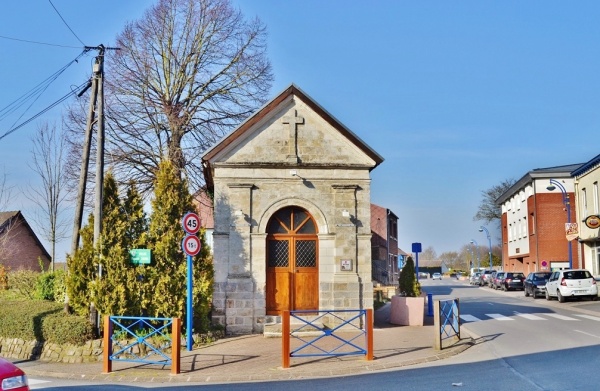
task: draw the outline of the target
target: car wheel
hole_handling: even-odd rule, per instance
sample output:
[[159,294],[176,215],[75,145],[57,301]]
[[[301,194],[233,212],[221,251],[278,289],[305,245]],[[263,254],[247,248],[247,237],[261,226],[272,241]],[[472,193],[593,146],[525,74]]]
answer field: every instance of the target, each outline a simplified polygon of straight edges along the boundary
[[546,290],[545,294],[546,300],[551,300],[551,298],[547,290]]
[[564,295],[563,297],[560,291],[561,290],[557,290],[557,296],[558,300],[560,303],[564,303],[565,301]]
[[529,297],[529,293],[526,288],[525,290],[524,288],[524,295],[525,297]]
[[593,301],[597,301],[598,300],[598,296],[597,295],[593,295],[589,298]]

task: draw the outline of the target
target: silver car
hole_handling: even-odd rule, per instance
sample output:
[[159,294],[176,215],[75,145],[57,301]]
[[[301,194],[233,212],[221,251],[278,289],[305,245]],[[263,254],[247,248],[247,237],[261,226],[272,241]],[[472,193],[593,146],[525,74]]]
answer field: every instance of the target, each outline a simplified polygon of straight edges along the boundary
[[596,281],[590,272],[584,269],[566,269],[568,270],[554,271],[546,284],[545,296],[548,301],[555,297],[562,303],[569,297],[588,297],[592,300],[598,300],[598,290]]

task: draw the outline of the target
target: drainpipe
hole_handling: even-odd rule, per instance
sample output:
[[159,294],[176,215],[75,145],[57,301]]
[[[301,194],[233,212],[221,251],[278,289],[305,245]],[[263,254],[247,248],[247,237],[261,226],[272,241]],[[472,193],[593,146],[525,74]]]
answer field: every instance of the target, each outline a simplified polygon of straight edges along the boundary
[[535,228],[534,226],[536,238],[535,236],[536,256],[536,264],[535,271],[539,271],[540,269],[539,245],[539,240],[538,221],[539,219],[537,215],[537,198],[536,181],[534,178],[533,182],[534,192],[534,220]]

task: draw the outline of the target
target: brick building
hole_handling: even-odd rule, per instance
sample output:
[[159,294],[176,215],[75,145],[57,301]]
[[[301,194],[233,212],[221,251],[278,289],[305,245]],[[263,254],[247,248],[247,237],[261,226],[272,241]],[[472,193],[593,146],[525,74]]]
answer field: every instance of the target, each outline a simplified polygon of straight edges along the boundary
[[[574,190],[574,182],[571,172],[579,168],[582,164],[573,164],[564,166],[536,169],[528,172],[495,201],[502,209],[501,227],[502,241],[502,268],[507,271],[520,271],[524,273],[569,268],[569,248],[571,248],[573,269],[579,267],[577,241],[571,241],[571,247],[566,238],[566,226],[567,218],[565,200],[564,195],[570,204],[570,221],[575,223]],[[549,189],[551,179],[557,182],[558,186]],[[561,191],[561,187],[565,189],[565,194]]]
[[582,266],[590,271],[594,276],[600,276],[600,206],[600,197],[598,184],[600,181],[600,154],[572,172],[572,175],[575,180],[575,190],[576,220],[579,224],[579,238],[578,240],[580,257],[579,262]]
[[398,217],[390,210],[371,203],[371,229],[372,235],[371,239],[372,253],[372,274],[374,280],[387,285],[396,285],[399,276],[398,267],[398,257],[399,253],[398,242]]
[[265,324],[276,323],[283,310],[325,309],[329,310],[366,309],[373,307],[373,284],[371,278],[371,227],[370,172],[384,160],[379,155],[295,85],[291,85],[207,151],[202,158],[207,188],[214,193],[214,267],[213,322],[225,325],[227,334],[245,334],[264,331]]
[[40,259],[42,262],[44,270],[48,270],[51,257],[42,244],[20,211],[11,211],[9,212],[0,212],[0,263],[11,270],[26,269],[40,271]]

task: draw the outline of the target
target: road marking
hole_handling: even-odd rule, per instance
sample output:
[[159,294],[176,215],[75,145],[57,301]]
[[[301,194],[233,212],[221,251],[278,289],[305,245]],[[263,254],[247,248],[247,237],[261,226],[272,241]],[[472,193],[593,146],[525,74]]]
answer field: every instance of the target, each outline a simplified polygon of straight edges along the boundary
[[515,319],[499,314],[487,314],[485,315],[496,320],[505,321],[509,320],[513,320]]
[[576,316],[592,320],[596,321],[600,321],[600,317],[589,315],[581,314],[577,314],[574,316]]
[[530,314],[524,314],[515,312],[516,315],[530,320],[548,320],[544,318],[536,315]]
[[596,338],[600,338],[600,336],[589,333],[583,331],[577,330],[573,330],[576,332],[582,333],[582,334],[590,336]]
[[473,322],[480,321],[480,319],[474,316],[470,315],[460,315],[460,318],[465,321],[468,322]]
[[572,321],[578,321],[578,319],[558,314],[552,313],[547,313],[546,316],[548,316],[563,320]]
[[50,381],[34,379],[28,377],[28,382],[30,386],[33,385],[37,385],[46,383],[50,383]]

